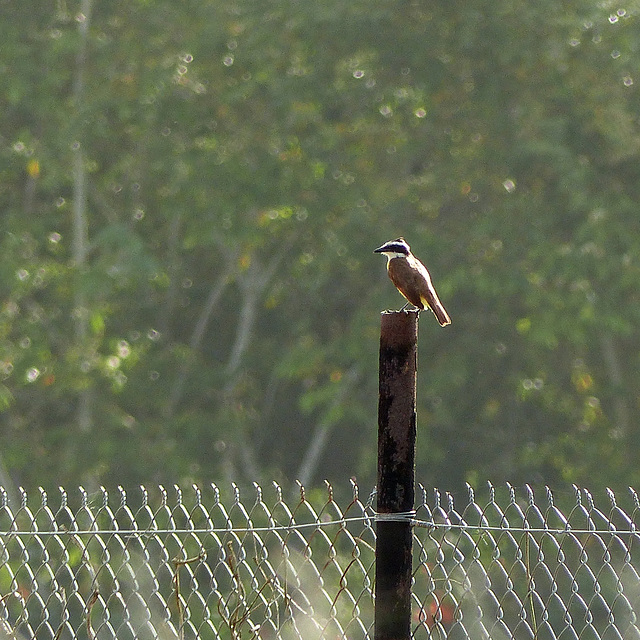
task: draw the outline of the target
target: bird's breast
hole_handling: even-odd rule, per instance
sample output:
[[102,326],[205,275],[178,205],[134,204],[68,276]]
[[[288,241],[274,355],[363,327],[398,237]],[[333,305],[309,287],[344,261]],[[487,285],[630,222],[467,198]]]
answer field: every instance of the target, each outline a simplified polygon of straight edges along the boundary
[[420,308],[424,307],[421,298],[421,292],[426,283],[425,278],[420,269],[410,263],[408,259],[404,258],[394,258],[389,261],[388,266],[388,274],[393,283],[398,289],[411,303]]

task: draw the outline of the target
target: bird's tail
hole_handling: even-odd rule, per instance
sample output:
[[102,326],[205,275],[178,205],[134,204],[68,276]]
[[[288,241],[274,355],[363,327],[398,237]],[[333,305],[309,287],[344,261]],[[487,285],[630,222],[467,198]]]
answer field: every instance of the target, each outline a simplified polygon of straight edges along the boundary
[[437,296],[438,295],[434,295],[434,299],[428,303],[429,308],[430,307],[439,323],[443,327],[447,325],[451,324],[451,319],[444,307]]
[[448,314],[442,305],[443,304],[437,304],[433,310],[434,314],[438,321],[441,326],[445,326],[451,324],[451,320]]

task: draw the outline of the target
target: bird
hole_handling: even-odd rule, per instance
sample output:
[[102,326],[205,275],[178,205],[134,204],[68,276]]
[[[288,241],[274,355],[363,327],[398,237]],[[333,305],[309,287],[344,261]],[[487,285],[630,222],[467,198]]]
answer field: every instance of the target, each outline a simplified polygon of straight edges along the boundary
[[402,236],[385,243],[373,251],[387,256],[387,268],[388,276],[399,291],[408,301],[401,310],[405,309],[410,303],[420,310],[430,308],[441,326],[451,325],[451,319],[441,302],[432,283],[430,275],[425,266],[411,252],[410,246]]

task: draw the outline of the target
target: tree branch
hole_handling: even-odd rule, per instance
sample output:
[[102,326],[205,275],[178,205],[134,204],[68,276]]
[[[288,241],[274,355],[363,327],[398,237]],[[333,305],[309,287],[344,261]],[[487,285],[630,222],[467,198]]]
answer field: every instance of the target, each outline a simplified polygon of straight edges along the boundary
[[623,389],[623,376],[619,358],[615,346],[613,339],[610,335],[603,335],[601,338],[601,347],[606,368],[609,377],[614,387],[614,416],[615,428],[625,437],[629,434],[630,418],[630,410],[624,398]]
[[[84,350],[88,329],[88,316],[85,297],[79,281],[86,262],[88,240],[87,195],[85,159],[82,144],[82,131],[78,131],[78,138],[73,145],[73,257],[78,276],[75,295],[76,339],[80,348]],[[75,112],[79,129],[81,120],[80,115],[83,108],[88,36],[92,0],[82,0],[79,25],[80,41],[76,62],[73,93]],[[92,395],[90,389],[85,389],[79,394],[76,418],[79,431],[85,433],[90,432],[92,425]]]
[[345,400],[351,392],[360,375],[359,366],[353,365],[343,377],[343,382],[323,416],[316,425],[308,447],[299,467],[297,478],[303,486],[309,484],[317,470],[322,455],[326,447],[331,432],[336,423],[332,416],[334,412]]
[[212,314],[230,281],[236,268],[234,260],[226,260],[227,267],[212,286],[204,306],[198,318],[189,342],[190,352],[186,360],[180,368],[169,398],[164,414],[166,418],[172,418],[183,396],[185,384],[195,361],[196,354],[200,347]]

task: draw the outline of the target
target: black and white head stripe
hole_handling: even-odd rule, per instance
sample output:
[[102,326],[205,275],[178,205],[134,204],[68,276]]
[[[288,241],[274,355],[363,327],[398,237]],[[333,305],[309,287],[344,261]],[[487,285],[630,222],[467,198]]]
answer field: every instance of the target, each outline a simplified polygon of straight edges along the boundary
[[404,239],[405,238],[400,237],[395,240],[387,242],[380,247],[374,250],[374,252],[379,253],[394,253],[406,255],[409,255],[410,251],[410,248],[408,244]]

